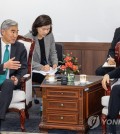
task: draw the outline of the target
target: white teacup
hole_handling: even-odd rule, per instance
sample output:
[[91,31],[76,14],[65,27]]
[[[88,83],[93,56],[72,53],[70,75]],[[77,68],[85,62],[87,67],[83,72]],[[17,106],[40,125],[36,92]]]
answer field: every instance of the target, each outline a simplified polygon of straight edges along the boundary
[[86,75],[85,74],[81,74],[80,77],[80,82],[81,84],[85,84],[86,82]]
[[48,81],[52,81],[50,82],[55,81],[55,75],[49,75],[48,80]]

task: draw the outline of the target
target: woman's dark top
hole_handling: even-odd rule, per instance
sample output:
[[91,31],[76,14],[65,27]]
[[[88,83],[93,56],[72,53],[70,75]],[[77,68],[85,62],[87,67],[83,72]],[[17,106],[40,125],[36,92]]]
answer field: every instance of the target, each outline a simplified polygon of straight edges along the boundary
[[47,64],[46,55],[45,57],[46,53],[45,55],[45,50],[44,37],[43,39],[39,40],[41,39],[38,39],[40,47],[41,57],[41,63],[39,64],[46,65]]

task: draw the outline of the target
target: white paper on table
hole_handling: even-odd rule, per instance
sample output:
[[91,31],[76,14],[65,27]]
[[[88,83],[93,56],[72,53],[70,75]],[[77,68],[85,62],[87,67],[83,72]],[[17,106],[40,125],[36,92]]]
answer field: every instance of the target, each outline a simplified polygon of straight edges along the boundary
[[109,65],[108,62],[105,62],[102,67],[116,67],[116,64],[112,65]]
[[46,74],[52,75],[56,73],[59,67],[58,65],[58,67],[54,69],[51,67],[50,66],[50,70],[46,72],[47,71],[40,71],[34,70],[31,72],[38,73],[39,73],[43,75],[48,75]]

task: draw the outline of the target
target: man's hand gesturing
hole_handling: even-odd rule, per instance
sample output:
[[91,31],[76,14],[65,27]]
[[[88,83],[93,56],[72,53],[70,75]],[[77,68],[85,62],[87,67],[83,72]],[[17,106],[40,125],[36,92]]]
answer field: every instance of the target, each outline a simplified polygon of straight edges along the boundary
[[21,66],[20,62],[18,61],[14,61],[15,57],[12,58],[8,60],[8,61],[4,63],[4,69],[11,69],[18,70]]

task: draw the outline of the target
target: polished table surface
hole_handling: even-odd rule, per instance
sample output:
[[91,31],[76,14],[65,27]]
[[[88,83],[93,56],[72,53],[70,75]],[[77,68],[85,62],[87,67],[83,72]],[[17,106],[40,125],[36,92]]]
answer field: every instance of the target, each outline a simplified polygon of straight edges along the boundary
[[[75,75],[75,79],[74,82],[68,82],[66,86],[77,86],[81,87],[79,86],[84,87],[82,86],[86,87],[85,86],[89,87],[89,84],[90,86],[95,84],[101,81],[102,80],[102,76],[88,75],[86,77],[86,84],[81,84],[80,81],[80,75]],[[49,82],[48,80],[44,80],[42,83],[41,87],[47,86],[45,87],[50,86],[62,86],[61,83],[61,82],[62,81],[58,80],[54,82]],[[65,86],[64,84],[63,86]],[[58,76],[59,78],[59,75]]]

